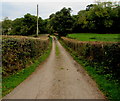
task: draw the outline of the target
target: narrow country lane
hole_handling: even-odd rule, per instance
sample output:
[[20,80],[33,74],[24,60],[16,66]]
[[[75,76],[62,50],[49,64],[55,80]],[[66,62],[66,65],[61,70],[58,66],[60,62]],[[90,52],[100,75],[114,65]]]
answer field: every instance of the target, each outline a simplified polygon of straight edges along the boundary
[[[97,87],[95,82],[91,79],[83,68],[76,62],[73,59],[69,54],[61,45],[58,40],[53,40],[51,53],[48,59],[37,68],[36,71],[23,82],[11,92],[11,93],[4,97],[4,99],[105,99],[104,95],[101,93]],[[58,55],[56,52],[56,46],[58,46]]]

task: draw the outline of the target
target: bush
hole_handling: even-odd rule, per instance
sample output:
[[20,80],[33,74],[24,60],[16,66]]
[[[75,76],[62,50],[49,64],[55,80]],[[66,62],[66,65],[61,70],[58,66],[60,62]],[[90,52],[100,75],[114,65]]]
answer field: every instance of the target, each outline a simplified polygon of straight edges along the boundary
[[42,53],[43,55],[44,50],[46,50],[49,44],[49,39],[43,40],[42,40],[38,38],[28,37],[12,36],[3,36],[2,43],[2,63],[3,71],[2,69],[3,75],[3,77],[8,76],[11,74],[12,74],[26,67],[27,65],[32,63],[34,59],[38,58]]
[[108,77],[108,79],[114,78],[115,80],[119,80],[120,82],[120,58],[119,60],[120,56],[120,43],[112,42],[83,42],[72,39],[67,38],[63,37],[62,36],[62,41],[70,48],[75,51],[78,55],[78,57],[82,58],[83,59],[88,61],[90,65],[94,67],[95,68],[97,69],[95,70],[102,74]]

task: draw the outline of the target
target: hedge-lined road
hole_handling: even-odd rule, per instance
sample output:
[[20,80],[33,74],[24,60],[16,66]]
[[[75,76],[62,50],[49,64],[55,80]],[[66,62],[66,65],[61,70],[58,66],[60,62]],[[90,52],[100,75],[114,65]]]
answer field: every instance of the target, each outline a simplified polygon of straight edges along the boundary
[[[53,40],[51,53],[49,57],[44,63],[39,66],[35,72],[22,83],[11,92],[11,93],[4,97],[6,99],[103,99],[105,98],[103,94],[101,93],[97,87],[95,82],[91,79],[81,66],[73,60],[71,56],[66,51],[57,40]],[[56,52],[56,45],[58,45],[59,51],[57,50],[59,52]]]

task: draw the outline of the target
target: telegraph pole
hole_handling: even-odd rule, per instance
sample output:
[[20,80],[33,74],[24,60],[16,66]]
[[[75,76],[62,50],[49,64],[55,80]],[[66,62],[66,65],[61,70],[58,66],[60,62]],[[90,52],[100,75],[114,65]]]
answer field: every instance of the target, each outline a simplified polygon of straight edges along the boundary
[[37,6],[37,27],[36,36],[38,36],[38,3]]

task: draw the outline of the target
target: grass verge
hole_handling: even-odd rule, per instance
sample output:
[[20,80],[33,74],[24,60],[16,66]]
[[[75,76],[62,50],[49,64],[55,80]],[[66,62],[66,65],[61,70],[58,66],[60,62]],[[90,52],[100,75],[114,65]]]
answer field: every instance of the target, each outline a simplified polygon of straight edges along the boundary
[[57,44],[56,46],[56,56],[59,56],[60,52]]
[[52,43],[51,45],[52,40],[50,37],[50,42],[51,40],[50,44],[48,48],[44,53],[45,54],[41,54],[43,55],[41,56],[36,60],[35,60],[33,64],[28,67],[23,69],[15,74],[8,76],[10,77],[2,78],[2,96],[4,96],[9,93],[17,86],[22,82],[31,74],[33,73],[31,72],[34,72],[37,67],[38,67],[41,62],[45,61],[48,56],[49,56],[51,49]]
[[120,95],[119,97],[120,93],[120,84],[114,82],[114,80],[108,80],[104,75],[100,74],[98,74],[96,70],[94,69],[96,68],[91,67],[88,62],[84,60],[79,57],[78,57],[77,53],[72,50],[72,49],[68,47],[61,41],[60,42],[69,52],[74,59],[75,60],[84,67],[87,72],[96,82],[99,88],[104,94],[107,98],[108,100],[112,101],[116,101],[120,100]]

